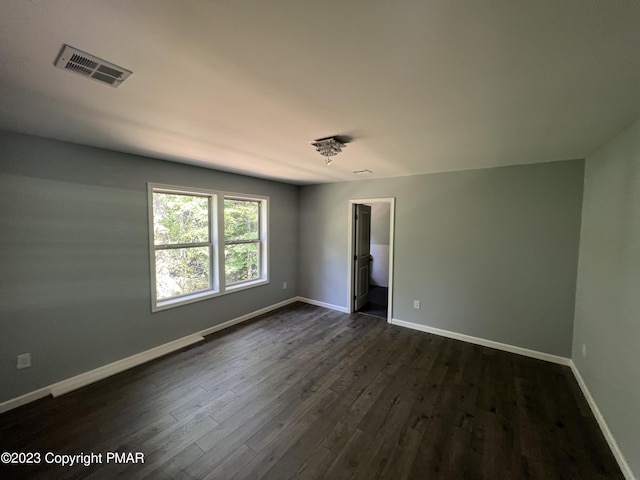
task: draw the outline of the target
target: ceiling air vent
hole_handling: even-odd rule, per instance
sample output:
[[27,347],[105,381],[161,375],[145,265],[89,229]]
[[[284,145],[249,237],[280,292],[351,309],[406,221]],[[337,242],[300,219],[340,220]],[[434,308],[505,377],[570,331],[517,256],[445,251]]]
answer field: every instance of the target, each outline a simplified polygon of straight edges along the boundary
[[117,87],[127,78],[133,73],[128,70],[94,56],[81,51],[65,44],[59,54],[55,63],[55,67],[65,70],[90,78],[99,82],[113,87]]

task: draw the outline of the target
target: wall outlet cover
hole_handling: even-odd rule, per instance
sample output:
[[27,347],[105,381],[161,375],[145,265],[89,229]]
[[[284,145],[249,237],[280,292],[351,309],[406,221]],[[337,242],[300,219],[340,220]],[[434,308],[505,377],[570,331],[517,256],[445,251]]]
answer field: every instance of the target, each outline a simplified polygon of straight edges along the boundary
[[31,358],[30,353],[24,353],[26,354],[21,354],[17,356],[17,369],[21,369],[30,367],[31,365]]

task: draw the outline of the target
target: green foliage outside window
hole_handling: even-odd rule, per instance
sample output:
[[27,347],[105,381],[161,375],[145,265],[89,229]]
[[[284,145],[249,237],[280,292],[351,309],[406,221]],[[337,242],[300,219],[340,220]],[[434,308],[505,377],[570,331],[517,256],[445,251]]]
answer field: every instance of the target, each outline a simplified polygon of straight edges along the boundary
[[[211,204],[209,196],[157,192],[153,192],[153,237],[155,248],[156,296],[159,300],[210,289],[212,285],[212,257],[215,253],[211,237]],[[229,198],[225,198],[223,203],[224,223],[224,236],[225,280],[226,286],[260,278],[261,254],[260,201]]]
[[156,249],[156,297],[162,299],[206,289],[210,287],[210,263],[211,247],[199,244],[209,242],[209,201],[207,197],[162,193],[153,193],[154,228],[154,245],[174,248]]
[[209,197],[162,193],[153,193],[154,228],[154,245],[183,244],[205,242],[209,242]]
[[194,247],[190,248],[156,250],[156,286],[157,298],[161,299],[208,289],[210,285],[210,272],[209,247]]
[[260,278],[260,202],[251,200],[225,199],[224,204],[225,258],[225,281],[227,285]]

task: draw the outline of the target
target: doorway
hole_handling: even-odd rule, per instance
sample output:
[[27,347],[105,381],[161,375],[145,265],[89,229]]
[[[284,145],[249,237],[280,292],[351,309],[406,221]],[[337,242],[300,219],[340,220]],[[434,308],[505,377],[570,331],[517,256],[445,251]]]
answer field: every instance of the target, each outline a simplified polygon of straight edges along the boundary
[[359,312],[383,318],[390,323],[392,318],[393,280],[393,247],[395,223],[395,198],[368,198],[349,200],[349,242],[348,259],[349,265],[348,298],[349,312]]

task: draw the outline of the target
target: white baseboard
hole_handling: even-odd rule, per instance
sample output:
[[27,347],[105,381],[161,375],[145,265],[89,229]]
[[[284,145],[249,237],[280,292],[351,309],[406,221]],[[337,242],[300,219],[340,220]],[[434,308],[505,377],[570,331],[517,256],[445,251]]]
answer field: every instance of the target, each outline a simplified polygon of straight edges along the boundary
[[305,303],[334,310],[344,313],[349,313],[347,308],[311,299],[304,297],[296,297],[296,300]]
[[636,479],[624,456],[620,450],[616,441],[589,390],[575,363],[571,360],[570,367],[580,387],[605,438],[620,467],[623,474],[627,480],[636,480]]
[[131,356],[75,376],[57,383],[50,387],[51,395],[55,398],[90,384],[124,371],[185,347],[204,340],[203,336],[196,334],[178,339]]
[[54,398],[144,363],[203,340],[204,336],[240,323],[298,301],[298,296],[289,299],[206,329],[114,362],[28,393],[0,403],[0,413],[10,410],[52,394]]
[[471,336],[414,323],[396,319],[392,319],[391,323],[395,325],[401,326],[441,336],[501,350],[563,365],[570,367],[611,449],[617,461],[626,480],[637,480],[618,446],[616,441],[580,373],[572,359],[553,355],[533,350]]
[[481,338],[440,329],[397,319],[391,319],[392,324],[417,330],[424,332],[479,345],[501,350],[563,365],[570,366],[571,359],[533,350]]
[[27,393],[9,400],[0,403],[0,414],[7,411],[18,407],[34,401],[47,396],[51,394],[51,387],[47,386]]
[[[203,340],[205,336],[232,326],[298,301],[342,312],[349,313],[346,308],[302,297],[295,297],[203,330],[198,332],[84,373],[0,403],[0,414],[49,395],[56,397],[129,369]],[[632,480],[636,479],[598,407],[575,364],[571,359],[489,340],[396,319],[391,319],[392,324],[488,347],[568,366],[570,367],[619,465],[626,479]]]
[[50,395],[54,398],[139,365],[184,347],[203,340],[203,336],[194,334],[150,349],[78,375],[0,403],[0,413],[13,409],[36,400]]
[[206,336],[216,332],[230,327],[256,317],[283,307],[298,301],[297,296],[286,300],[236,318],[215,326],[208,328],[196,333],[199,335]]

